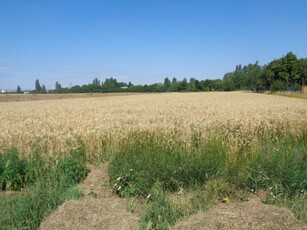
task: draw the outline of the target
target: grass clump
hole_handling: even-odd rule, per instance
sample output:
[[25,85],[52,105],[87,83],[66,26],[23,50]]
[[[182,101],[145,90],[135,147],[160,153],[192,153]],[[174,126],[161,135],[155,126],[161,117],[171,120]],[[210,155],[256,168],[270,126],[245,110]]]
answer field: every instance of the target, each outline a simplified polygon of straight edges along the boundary
[[[77,150],[73,151],[63,158],[58,160],[52,159],[42,159],[38,151],[36,151],[28,161],[24,160],[26,167],[24,178],[28,178],[28,185],[23,192],[17,195],[4,198],[0,200],[0,226],[4,229],[37,229],[41,221],[48,216],[49,213],[66,200],[71,199],[76,199],[82,196],[82,193],[74,186],[84,178],[88,172],[85,165],[85,159],[79,156],[85,154],[82,149],[78,149],[78,154],[75,154]],[[17,150],[14,149],[15,159],[18,154]],[[11,150],[4,155],[11,154]]]
[[[154,185],[158,182],[163,192],[177,192],[182,189],[191,190],[199,188],[199,195],[195,194],[190,206],[184,213],[191,213],[197,210],[203,210],[212,205],[226,194],[237,194],[237,191],[256,192],[260,189],[270,191],[274,197],[273,201],[289,207],[297,207],[295,214],[306,222],[305,208],[297,203],[301,200],[296,198],[298,194],[305,194],[307,190],[307,151],[306,130],[302,129],[300,133],[295,135],[288,129],[277,129],[273,132],[268,132],[264,135],[256,136],[252,144],[246,147],[244,142],[233,148],[228,148],[227,140],[214,136],[205,137],[201,135],[193,136],[188,143],[182,140],[174,138],[171,142],[160,133],[135,133],[122,142],[121,149],[112,156],[109,169],[110,179],[114,186],[114,191],[121,196],[146,197],[150,194]],[[155,210],[155,206],[148,206]]]
[[28,165],[28,163],[24,160],[19,158],[17,149],[14,148],[9,150],[2,155],[0,155],[0,188],[3,190],[19,190],[25,186],[26,182],[26,176]]
[[141,219],[141,229],[156,229],[161,230],[168,229],[168,227],[175,224],[178,219],[184,216],[184,212],[177,206],[172,203],[168,196],[164,191],[162,187],[161,183],[157,182],[153,186],[147,198],[150,202],[145,206]]
[[226,149],[215,140],[207,141],[198,145],[198,149],[193,146],[187,146],[179,142],[170,146],[169,142],[151,134],[147,134],[140,133],[133,136],[130,143],[124,146],[121,151],[116,154],[111,158],[111,162],[109,170],[111,181],[113,182],[115,191],[122,196],[139,196],[146,197],[156,181],[160,181],[161,185],[165,191],[174,192],[182,187],[187,188],[196,184],[200,184],[204,183],[208,180],[223,175],[226,164]]
[[279,187],[279,193],[288,194],[290,197],[302,191],[307,189],[307,144],[301,140],[295,140],[289,136],[287,140],[283,140],[269,147],[269,149],[259,149],[255,154],[254,158],[249,160],[245,166],[246,180],[245,182],[248,187],[257,189],[262,188],[275,187]]

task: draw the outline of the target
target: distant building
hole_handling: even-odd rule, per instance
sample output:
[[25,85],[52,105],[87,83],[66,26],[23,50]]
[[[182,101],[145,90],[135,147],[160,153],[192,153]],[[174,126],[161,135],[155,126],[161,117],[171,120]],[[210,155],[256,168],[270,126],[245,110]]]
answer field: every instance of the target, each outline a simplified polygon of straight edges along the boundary
[[7,93],[7,91],[5,90],[1,90],[2,95],[3,94]]

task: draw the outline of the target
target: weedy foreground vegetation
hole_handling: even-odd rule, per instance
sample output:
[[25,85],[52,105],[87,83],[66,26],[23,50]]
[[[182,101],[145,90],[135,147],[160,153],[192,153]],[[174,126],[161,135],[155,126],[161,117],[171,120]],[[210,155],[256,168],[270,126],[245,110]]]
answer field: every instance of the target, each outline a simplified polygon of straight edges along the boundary
[[[109,171],[111,185],[118,196],[144,199],[144,204],[141,209],[141,228],[166,229],[180,219],[201,210],[205,210],[227,197],[244,200],[248,199],[248,193],[263,190],[267,192],[266,203],[287,206],[301,220],[307,223],[307,100],[265,95],[235,92],[231,93],[149,94],[118,97],[56,100],[51,101],[7,102],[1,103],[0,120],[1,135],[0,184],[3,190],[23,190],[20,194],[0,199],[0,227],[36,229],[41,220],[65,200],[83,195],[73,186],[85,177],[87,171],[85,166],[87,162],[97,163],[108,160],[110,164]],[[181,196],[190,195],[182,202],[177,202],[171,198],[174,194]]]

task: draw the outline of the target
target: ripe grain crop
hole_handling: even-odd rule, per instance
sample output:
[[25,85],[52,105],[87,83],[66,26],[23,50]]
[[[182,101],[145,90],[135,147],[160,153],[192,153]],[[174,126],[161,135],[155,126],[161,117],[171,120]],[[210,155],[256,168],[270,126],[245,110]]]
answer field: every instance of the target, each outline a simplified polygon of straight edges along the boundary
[[235,137],[234,142],[239,141],[248,143],[253,140],[253,135],[259,131],[258,127],[265,127],[264,130],[272,130],[279,124],[285,124],[293,131],[302,126],[306,126],[307,114],[307,104],[306,100],[267,95],[239,92],[215,92],[211,93],[183,93],[145,94],[135,95],[52,100],[11,102],[4,102],[0,104],[0,148],[16,147],[26,155],[37,141],[42,142],[47,154],[64,152],[68,148],[74,147],[78,136],[83,140],[87,148],[88,153],[93,154],[102,148],[102,140],[111,140],[118,143],[129,133],[140,131],[161,131],[165,134],[175,132],[180,133],[180,138],[189,140],[192,133],[198,132],[204,135],[217,129],[228,138]]

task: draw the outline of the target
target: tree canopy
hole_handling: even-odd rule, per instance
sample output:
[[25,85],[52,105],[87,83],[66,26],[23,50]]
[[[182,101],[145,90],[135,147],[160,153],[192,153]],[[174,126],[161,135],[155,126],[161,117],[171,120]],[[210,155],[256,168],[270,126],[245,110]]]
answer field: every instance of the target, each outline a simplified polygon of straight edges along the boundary
[[[193,77],[180,80],[174,77],[173,78],[165,77],[163,83],[156,83],[149,85],[133,85],[132,83],[118,82],[116,78],[107,78],[103,81],[99,80],[97,77],[93,79],[92,83],[80,86],[64,87],[57,81],[55,84],[55,89],[48,92],[51,93],[82,93],[115,92],[185,92],[208,91],[222,91],[245,90],[250,90],[256,92],[261,92],[267,90],[275,91],[284,90],[292,90],[290,91],[300,90],[303,78],[307,83],[307,58],[298,59],[296,55],[290,52],[284,56],[269,63],[263,66],[259,65],[258,60],[253,64],[242,65],[238,64],[232,72],[225,73],[223,79],[218,79],[212,80],[208,79],[204,80],[199,80]],[[46,93],[47,89],[43,84],[41,87],[39,80],[36,80],[34,93]]]

